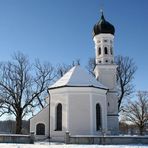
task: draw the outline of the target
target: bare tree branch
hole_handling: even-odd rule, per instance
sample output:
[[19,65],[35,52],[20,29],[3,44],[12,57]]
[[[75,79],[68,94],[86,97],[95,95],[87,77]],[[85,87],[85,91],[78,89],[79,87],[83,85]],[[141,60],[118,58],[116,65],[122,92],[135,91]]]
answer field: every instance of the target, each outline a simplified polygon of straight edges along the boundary
[[57,67],[57,68],[56,72],[57,70],[56,74],[57,74],[56,78],[58,79],[62,77],[67,71],[68,73],[68,69],[69,70],[73,67],[77,65],[80,65],[80,59],[78,59],[74,61],[73,60],[72,64],[67,65],[65,64],[59,64]]
[[115,59],[117,66],[118,64],[117,73],[117,78],[118,94],[118,108],[120,112],[120,108],[123,98],[130,96],[133,92],[134,90],[134,86],[132,84],[132,80],[134,79],[134,75],[137,69],[137,68],[133,60],[134,59],[128,58],[130,57],[117,56]]

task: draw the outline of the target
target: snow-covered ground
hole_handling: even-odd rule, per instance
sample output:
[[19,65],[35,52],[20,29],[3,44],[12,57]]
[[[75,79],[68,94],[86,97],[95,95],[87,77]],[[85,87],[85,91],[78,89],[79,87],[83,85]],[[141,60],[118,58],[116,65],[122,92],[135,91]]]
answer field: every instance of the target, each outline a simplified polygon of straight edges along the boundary
[[148,148],[148,145],[67,145],[59,143],[50,143],[50,144],[46,142],[47,143],[43,143],[27,144],[0,144],[0,148]]

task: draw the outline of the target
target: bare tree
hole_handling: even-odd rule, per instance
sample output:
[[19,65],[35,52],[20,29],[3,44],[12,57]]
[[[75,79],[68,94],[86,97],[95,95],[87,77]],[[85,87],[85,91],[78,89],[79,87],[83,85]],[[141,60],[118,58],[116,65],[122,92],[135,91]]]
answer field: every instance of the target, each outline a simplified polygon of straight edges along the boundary
[[61,78],[66,72],[72,68],[72,65],[60,64],[57,66],[57,79]]
[[22,128],[22,121],[23,117],[27,115],[31,112],[32,112],[32,109],[38,106],[44,107],[42,97],[41,97],[47,89],[49,85],[49,83],[53,80],[54,74],[54,70],[50,63],[47,63],[41,64],[38,59],[32,66],[29,62],[29,59],[23,54],[19,52],[12,57],[12,61],[5,62],[0,64],[0,116],[4,115],[5,114],[10,114],[15,116],[16,120],[16,133],[20,135]]
[[[118,66],[117,71],[117,77],[118,99],[118,108],[120,112],[120,109],[123,98],[130,96],[134,90],[134,86],[132,84],[132,80],[134,79],[134,75],[136,71],[137,68],[133,60],[134,59],[132,59],[128,57],[118,56],[115,58],[115,62]],[[88,62],[88,65],[86,67],[90,74],[93,74],[91,75],[95,76],[94,71],[94,69],[96,65],[95,58],[90,58]]]
[[133,123],[134,124],[138,127],[140,135],[143,135],[144,130],[145,126],[145,125],[148,121],[148,92],[144,91],[139,91],[137,94],[137,98],[136,100],[128,101],[128,102],[124,109],[123,108],[123,113],[125,117],[126,120]]
[[120,112],[120,109],[123,98],[130,96],[133,92],[134,91],[134,87],[132,83],[133,78],[134,80],[134,75],[137,69],[137,68],[133,60],[134,59],[128,58],[130,57],[117,56],[115,59],[116,64],[118,65],[117,72],[117,78],[118,94],[118,109]]
[[73,67],[77,65],[80,65],[80,60],[78,59],[74,61],[73,60],[72,64],[66,65],[68,64],[60,64],[57,66],[57,70],[56,75],[57,73],[57,79],[59,79],[61,77]]
[[86,68],[91,75],[95,77],[94,68],[95,70],[96,63],[95,58],[90,58],[88,62],[88,66],[87,64]]
[[119,124],[119,129],[122,134],[128,134],[129,126],[126,122],[120,121]]

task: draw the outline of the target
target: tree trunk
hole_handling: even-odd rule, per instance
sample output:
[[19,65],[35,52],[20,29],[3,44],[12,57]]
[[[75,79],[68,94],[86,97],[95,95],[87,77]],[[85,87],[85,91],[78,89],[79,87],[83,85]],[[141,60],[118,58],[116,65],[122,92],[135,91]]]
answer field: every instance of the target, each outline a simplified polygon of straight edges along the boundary
[[16,134],[21,134],[22,126],[22,116],[20,112],[19,115],[16,116]]

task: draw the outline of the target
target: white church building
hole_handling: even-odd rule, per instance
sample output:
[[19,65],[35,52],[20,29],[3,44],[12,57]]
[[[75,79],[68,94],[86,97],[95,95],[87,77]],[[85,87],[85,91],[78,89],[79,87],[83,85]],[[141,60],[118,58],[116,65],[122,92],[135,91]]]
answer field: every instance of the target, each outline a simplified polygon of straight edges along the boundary
[[30,132],[34,132],[36,138],[44,138],[49,137],[54,140],[64,140],[65,134],[68,131],[72,135],[98,135],[102,133],[102,131],[108,134],[118,134],[118,105],[116,85],[116,70],[117,66],[114,62],[114,50],[113,52],[114,35],[115,31],[114,26],[109,23],[104,17],[103,12],[98,23],[94,25],[93,32],[93,38],[95,46],[96,66],[94,70],[95,78],[86,71],[79,66],[75,66],[68,71],[65,75],[52,85],[48,88],[49,96],[49,103],[47,107],[46,107],[36,115],[30,119]]

